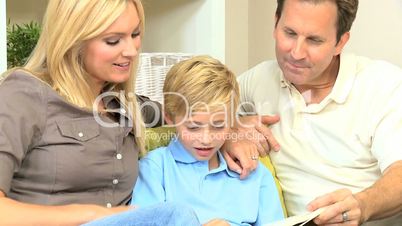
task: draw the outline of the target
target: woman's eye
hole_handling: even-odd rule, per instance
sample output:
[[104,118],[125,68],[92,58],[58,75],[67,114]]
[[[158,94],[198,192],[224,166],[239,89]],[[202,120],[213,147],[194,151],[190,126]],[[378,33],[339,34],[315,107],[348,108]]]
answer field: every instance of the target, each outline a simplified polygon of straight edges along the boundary
[[119,42],[119,40],[106,40],[106,44],[113,46],[118,44]]
[[134,32],[136,33],[132,33],[131,36],[132,38],[136,38],[136,37],[140,36],[141,33],[139,32]]

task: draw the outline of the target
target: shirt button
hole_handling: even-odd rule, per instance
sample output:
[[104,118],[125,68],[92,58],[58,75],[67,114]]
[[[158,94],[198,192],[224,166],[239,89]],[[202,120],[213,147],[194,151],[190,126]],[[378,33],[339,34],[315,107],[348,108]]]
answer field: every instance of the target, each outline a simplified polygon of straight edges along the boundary
[[111,203],[107,203],[106,206],[107,208],[111,208],[112,206],[112,204]]
[[116,155],[116,158],[119,160],[123,159],[122,158],[122,153],[121,155],[120,153]]
[[115,185],[119,183],[118,179],[115,179],[111,182]]
[[78,135],[79,137],[83,137],[85,135],[81,132],[79,132]]

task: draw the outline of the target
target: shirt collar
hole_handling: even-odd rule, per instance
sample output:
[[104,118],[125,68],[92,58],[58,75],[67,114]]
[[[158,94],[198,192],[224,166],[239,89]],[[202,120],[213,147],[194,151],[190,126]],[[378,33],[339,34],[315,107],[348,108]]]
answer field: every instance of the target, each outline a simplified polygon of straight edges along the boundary
[[[343,104],[346,100],[351,91],[357,74],[356,61],[356,56],[352,54],[340,54],[340,65],[337,78],[333,88],[331,92],[328,97],[334,101],[339,104]],[[291,84],[284,76],[282,71],[280,74],[281,88],[291,87]]]
[[280,76],[279,74],[280,78],[281,88],[287,88],[291,86],[291,83],[287,80],[285,78],[283,74],[282,69],[280,72]]
[[340,65],[337,78],[334,86],[329,96],[332,99],[337,103],[339,104],[343,104],[345,102],[351,91],[356,77],[357,75],[356,60],[357,62],[356,56],[352,54],[341,54],[340,57]]
[[[114,112],[124,113],[122,114],[125,115],[126,115],[126,111],[127,107],[121,103],[120,98],[119,100],[118,96],[112,95],[107,95],[102,98],[104,105],[107,110],[111,110]],[[124,111],[122,110],[123,108],[124,110]]]
[[133,129],[133,125],[132,118],[128,111],[126,110],[128,109],[120,100],[117,95],[107,95],[103,97],[102,98],[106,111],[114,116],[119,123],[121,122],[120,117],[124,115],[124,127],[126,135],[131,132],[134,133]]
[[[171,151],[172,155],[175,160],[176,161],[189,164],[199,164],[208,167],[208,161],[200,161],[195,158],[188,152],[177,138],[173,138],[169,145],[168,144],[168,149]],[[219,167],[208,172],[211,174],[211,173],[215,173],[223,171],[226,171],[228,175],[232,177],[239,178],[239,174],[238,174],[234,172],[229,169],[228,168],[227,164],[222,154],[218,150],[217,155],[218,153],[219,163]]]

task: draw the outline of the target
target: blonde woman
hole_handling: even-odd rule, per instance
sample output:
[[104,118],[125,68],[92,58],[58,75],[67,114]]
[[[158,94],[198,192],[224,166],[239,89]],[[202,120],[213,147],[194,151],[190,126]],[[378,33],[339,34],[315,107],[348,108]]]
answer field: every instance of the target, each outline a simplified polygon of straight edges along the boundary
[[[0,88],[0,225],[77,225],[118,212],[129,210],[126,206],[131,200],[132,189],[138,174],[138,153],[144,149],[142,120],[134,92],[135,75],[144,24],[144,13],[140,0],[50,0],[44,19],[43,30],[37,45],[26,65],[9,71]],[[190,210],[184,217],[182,208],[178,213],[176,205],[154,207],[150,210],[128,211],[132,221],[140,219],[141,223],[131,222],[131,226],[153,221],[160,225],[168,225],[173,219],[176,225],[181,219],[189,226],[196,222]],[[153,218],[151,213],[159,216]]]

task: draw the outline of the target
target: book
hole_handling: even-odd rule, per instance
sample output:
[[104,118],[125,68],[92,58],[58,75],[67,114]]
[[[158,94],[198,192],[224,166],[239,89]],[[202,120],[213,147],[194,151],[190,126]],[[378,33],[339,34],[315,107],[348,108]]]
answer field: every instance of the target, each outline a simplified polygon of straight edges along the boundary
[[283,220],[267,224],[264,224],[264,226],[301,226],[306,225],[323,212],[325,208],[321,208],[311,212],[310,212],[300,215],[298,215],[286,218]]

